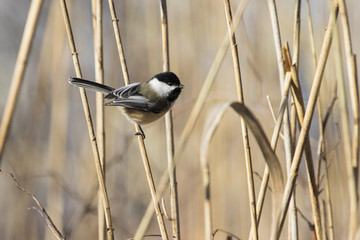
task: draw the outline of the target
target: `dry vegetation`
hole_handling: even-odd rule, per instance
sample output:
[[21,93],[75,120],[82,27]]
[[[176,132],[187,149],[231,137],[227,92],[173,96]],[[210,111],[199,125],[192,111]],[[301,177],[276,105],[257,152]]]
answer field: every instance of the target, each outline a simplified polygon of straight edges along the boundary
[[[68,1],[16,0],[0,1],[0,116],[0,239],[138,239],[142,236],[149,239],[360,239],[358,225],[359,99],[356,55],[360,50],[359,14],[360,2],[356,0],[312,1],[308,0],[248,1],[211,0],[153,1],[130,0],[126,1]],[[163,119],[143,127],[147,139],[133,136],[135,129],[116,108],[104,107],[102,98],[82,89],[78,90],[66,82],[69,76],[83,77],[119,87],[130,82],[144,81],[156,73],[170,69],[178,75],[185,87],[172,112]]]

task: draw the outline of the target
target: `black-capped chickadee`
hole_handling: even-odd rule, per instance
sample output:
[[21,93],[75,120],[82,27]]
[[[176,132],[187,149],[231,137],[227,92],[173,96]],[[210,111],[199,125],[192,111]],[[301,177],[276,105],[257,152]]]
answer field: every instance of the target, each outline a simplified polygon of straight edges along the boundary
[[[172,72],[164,72],[155,75],[148,81],[141,83],[133,83],[117,89],[95,82],[83,79],[70,77],[69,82],[70,83],[76,86],[95,91],[105,94],[105,99],[112,99],[112,100],[104,104],[108,106],[119,106],[122,112],[128,120],[139,125],[147,124],[157,120],[163,116],[168,111],[169,111],[180,94],[183,87],[184,87],[180,82],[179,78]],[[144,136],[143,132],[139,134]]]

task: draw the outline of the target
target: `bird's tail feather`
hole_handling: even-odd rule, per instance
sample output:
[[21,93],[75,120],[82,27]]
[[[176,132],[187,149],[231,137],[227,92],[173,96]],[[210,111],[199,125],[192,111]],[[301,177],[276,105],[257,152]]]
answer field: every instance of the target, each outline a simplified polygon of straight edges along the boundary
[[84,88],[90,90],[99,92],[104,94],[108,94],[115,90],[114,88],[96,82],[83,79],[70,77],[68,82],[75,86]]

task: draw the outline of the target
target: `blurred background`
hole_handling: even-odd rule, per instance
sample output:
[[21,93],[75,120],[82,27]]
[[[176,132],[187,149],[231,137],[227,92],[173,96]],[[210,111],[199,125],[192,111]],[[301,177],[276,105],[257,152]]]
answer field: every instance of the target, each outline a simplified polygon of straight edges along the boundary
[[[68,84],[68,78],[75,75],[72,59],[59,1],[45,0],[43,5],[10,130],[2,158],[1,169],[12,172],[24,188],[35,195],[48,211],[55,223],[68,239],[97,239],[97,178],[87,129],[78,89]],[[215,0],[168,1],[170,53],[170,70],[177,74],[186,87],[173,108],[175,141],[176,145],[216,54],[227,31],[223,1]],[[133,125],[126,120],[116,108],[105,107],[106,143],[106,180],[112,213],[116,239],[127,239],[133,237],[151,198],[148,187]],[[281,99],[280,83],[269,12],[267,1],[249,1],[236,31],[245,101],[259,120],[269,139],[275,126],[266,98],[268,94],[276,113]],[[231,111],[227,111],[211,143],[210,157],[213,229],[223,229],[247,240],[251,227],[245,165],[239,117]],[[182,239],[204,239],[204,221],[202,179],[199,158],[200,142],[208,112],[216,103],[237,99],[231,54],[228,52],[218,73],[214,84],[177,169],[180,206],[180,220]],[[147,81],[152,75],[162,71],[160,12],[159,1],[137,0],[114,0],[115,4],[131,82]],[[34,210],[35,204],[32,199],[17,189],[10,178],[0,173],[0,239],[55,239],[38,212]],[[336,239],[346,239],[348,226],[349,205],[344,147],[336,127],[341,121],[339,106],[337,101],[325,132],[326,144],[330,150],[327,154]],[[2,117],[30,3],[28,0],[0,0],[0,113]],[[91,80],[95,79],[94,66],[94,44],[91,5],[90,1],[81,0],[73,1],[67,0],[71,22],[83,77]],[[105,83],[116,88],[124,85],[108,4],[105,0],[103,9],[104,47],[104,75]],[[145,142],[156,184],[167,166],[164,118],[143,128],[146,134]],[[306,1],[302,1],[299,74],[306,103],[314,73],[307,17]],[[310,1],[316,51],[319,55],[329,15],[329,1]],[[294,1],[276,0],[282,41],[293,48]],[[305,167],[302,163],[296,186],[297,205],[304,215],[312,224],[312,213]],[[332,96],[336,74],[335,59],[331,51],[320,93],[323,117]],[[360,51],[360,32],[358,28],[360,1],[350,0],[347,3],[354,54]],[[271,217],[271,193],[268,193],[259,229],[259,239],[267,239],[270,233]],[[254,171],[262,175],[266,163],[254,138],[250,132],[250,140]],[[313,154],[316,155],[319,137],[318,114],[315,113],[310,132]],[[311,239],[312,233],[306,221],[299,215],[299,239]],[[286,170],[283,140],[281,138],[276,151],[285,175]],[[156,218],[154,216],[146,234],[159,234]],[[95,95],[89,92],[88,96],[95,125]],[[257,194],[262,180],[255,176],[255,188]],[[234,12],[241,1],[233,0],[231,4]],[[286,223],[281,239],[288,239]],[[168,191],[165,191],[165,202],[169,208]],[[219,232],[215,239],[226,239]],[[349,120],[352,115],[348,97]],[[319,196],[322,205],[323,191]],[[342,63],[345,70],[345,59]]]

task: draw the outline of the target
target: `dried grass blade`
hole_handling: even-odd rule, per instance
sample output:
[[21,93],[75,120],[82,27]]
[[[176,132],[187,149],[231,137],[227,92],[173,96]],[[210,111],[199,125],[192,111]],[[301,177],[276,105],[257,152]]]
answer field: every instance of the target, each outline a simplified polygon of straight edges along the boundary
[[210,140],[213,135],[213,133],[216,129],[217,125],[220,121],[223,113],[229,106],[245,121],[246,125],[250,128],[254,135],[256,140],[259,145],[269,169],[271,176],[272,181],[273,197],[273,228],[276,227],[276,220],[279,213],[278,211],[279,209],[284,188],[283,176],[280,163],[271,147],[270,143],[267,138],[265,133],[257,119],[255,117],[245,105],[238,102],[228,102],[221,105],[219,109],[219,113],[216,118],[211,120],[214,122],[207,134],[203,139],[209,139],[206,141],[202,141],[201,153],[202,165],[206,164],[207,160],[202,157],[206,156],[205,152],[207,148],[203,144]]

